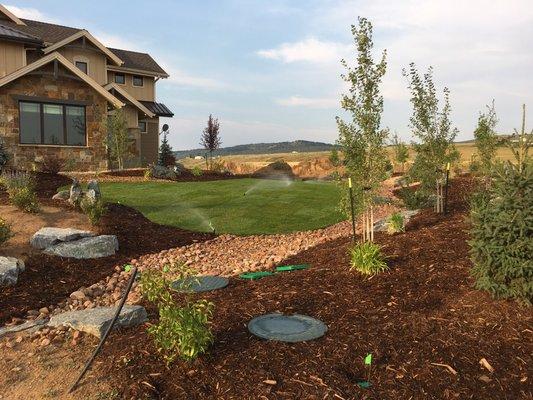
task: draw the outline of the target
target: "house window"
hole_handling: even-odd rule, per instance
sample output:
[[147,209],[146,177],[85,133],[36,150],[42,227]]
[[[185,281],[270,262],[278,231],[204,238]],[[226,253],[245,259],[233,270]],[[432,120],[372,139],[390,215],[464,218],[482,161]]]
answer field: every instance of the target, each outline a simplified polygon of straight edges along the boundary
[[133,86],[142,87],[143,85],[143,77],[141,76],[133,76],[132,79]]
[[77,68],[78,68],[86,74],[88,73],[88,66],[87,62],[77,61],[76,60],[75,64]]
[[141,133],[146,133],[147,131],[147,122],[145,121],[139,121],[138,126],[139,128]]
[[76,105],[27,102],[20,102],[19,106],[20,110],[20,144],[29,144],[62,145],[81,146],[86,146],[86,132],[85,107]]
[[120,84],[125,84],[125,75],[120,73],[115,73],[115,83]]

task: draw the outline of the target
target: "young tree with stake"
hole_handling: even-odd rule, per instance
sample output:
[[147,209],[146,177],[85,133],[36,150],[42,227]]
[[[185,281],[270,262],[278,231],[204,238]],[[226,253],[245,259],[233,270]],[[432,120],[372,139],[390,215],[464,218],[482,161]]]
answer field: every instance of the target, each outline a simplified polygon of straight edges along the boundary
[[131,156],[131,151],[130,147],[132,143],[132,139],[129,134],[127,126],[127,122],[124,113],[123,109],[117,109],[115,112],[107,117],[107,129],[108,133],[106,142],[111,160],[116,162],[119,170],[124,169],[124,161]]
[[392,143],[394,152],[394,159],[397,164],[401,166],[401,172],[404,173],[405,171],[405,164],[409,157],[409,151],[407,145],[401,140],[396,133],[393,137]]
[[457,128],[452,128],[450,117],[451,109],[449,98],[450,90],[445,87],[443,91],[444,95],[443,105],[440,109],[433,78],[433,71],[432,67],[421,77],[414,63],[410,63],[409,70],[403,70],[403,74],[409,81],[408,87],[411,92],[411,101],[413,108],[413,114],[410,119],[410,123],[414,136],[420,140],[412,144],[416,154],[413,166],[410,169],[409,174],[411,181],[420,181],[420,198],[426,203],[432,193],[433,195],[436,182],[442,178],[442,171],[448,162],[453,162],[459,158],[459,154],[453,142],[458,132]]
[[336,118],[339,131],[338,143],[342,146],[344,161],[348,175],[352,178],[354,193],[359,212],[363,211],[363,241],[373,241],[373,196],[380,183],[386,176],[386,167],[388,159],[384,147],[385,141],[388,135],[388,130],[381,127],[381,115],[383,111],[383,100],[379,86],[386,71],[386,50],[382,54],[381,59],[376,63],[372,57],[373,42],[372,37],[372,24],[365,18],[359,17],[357,26],[353,25],[352,30],[357,53],[356,66],[352,69],[344,59],[340,62],[348,71],[340,77],[350,85],[349,93],[343,95],[341,101],[342,108],[351,115],[351,121],[346,121],[338,117]]
[[489,175],[495,156],[498,144],[498,140],[495,128],[498,121],[493,100],[492,104],[489,107],[487,104],[487,111],[484,113],[480,113],[478,120],[478,125],[474,132],[475,142],[479,158],[478,168],[479,166],[479,173],[484,176]]
[[209,152],[210,166],[212,168],[213,158],[213,152],[219,148],[222,142],[219,135],[220,127],[219,123],[217,118],[215,118],[210,114],[208,120],[207,125],[202,134],[200,144]]

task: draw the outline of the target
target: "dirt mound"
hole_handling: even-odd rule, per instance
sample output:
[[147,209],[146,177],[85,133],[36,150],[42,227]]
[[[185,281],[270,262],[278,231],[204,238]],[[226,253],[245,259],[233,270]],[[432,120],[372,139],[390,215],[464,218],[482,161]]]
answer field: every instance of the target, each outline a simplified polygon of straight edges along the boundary
[[254,172],[252,176],[258,178],[279,179],[283,178],[287,178],[294,179],[295,175],[290,165],[284,161],[276,161],[261,168]]

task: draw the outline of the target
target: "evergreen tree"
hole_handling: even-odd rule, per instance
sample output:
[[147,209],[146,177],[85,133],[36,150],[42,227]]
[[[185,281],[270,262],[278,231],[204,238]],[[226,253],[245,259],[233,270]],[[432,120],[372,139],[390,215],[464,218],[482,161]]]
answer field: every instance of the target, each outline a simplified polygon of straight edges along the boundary
[[480,113],[478,120],[478,125],[474,132],[475,142],[479,158],[478,168],[480,173],[485,176],[489,174],[496,152],[498,144],[498,139],[495,131],[495,127],[498,121],[496,116],[494,100],[490,106],[487,106],[487,113]]
[[213,118],[211,114],[208,119],[207,126],[204,130],[202,135],[200,144],[209,152],[209,156],[212,167],[213,152],[220,147],[221,143],[220,136],[219,137],[220,126],[217,118]]
[[[386,167],[388,160],[384,147],[385,141],[388,135],[388,130],[381,127],[381,115],[383,111],[383,98],[380,92],[380,85],[386,70],[386,51],[384,51],[379,62],[375,62],[372,57],[373,42],[372,37],[372,25],[367,19],[360,17],[358,21],[358,26],[352,25],[352,31],[357,53],[355,68],[349,67],[345,60],[340,61],[347,71],[342,77],[350,86],[349,92],[343,95],[341,101],[342,108],[351,115],[351,121],[345,121],[339,117],[336,118],[339,132],[338,142],[342,147],[344,162],[348,174],[351,178],[354,185],[355,202],[360,212],[372,206],[373,195],[381,182],[386,176]],[[346,203],[344,200],[344,209],[347,210]]]
[[471,272],[476,279],[476,286],[480,289],[487,290],[495,297],[514,298],[530,304],[533,300],[533,265],[530,258],[533,253],[533,161],[529,154],[533,132],[528,135],[525,130],[525,105],[524,107],[521,133],[515,132],[508,144],[516,158],[514,163],[509,162],[495,164],[491,172],[492,184],[475,194],[472,201],[470,217],[472,226],[470,233],[471,258],[474,265]]
[[446,164],[459,159],[459,154],[453,142],[457,134],[458,130],[452,127],[450,118],[451,108],[449,100],[449,89],[445,87],[443,91],[444,97],[443,106],[439,110],[439,104],[433,79],[433,70],[431,66],[421,78],[414,63],[410,63],[409,71],[403,70],[403,74],[409,81],[408,87],[411,92],[411,101],[413,108],[413,114],[410,119],[410,125],[414,135],[419,141],[412,144],[416,154],[414,163],[409,172],[410,179],[414,181],[420,181],[420,198],[428,198],[435,188],[436,180],[440,175]]
[[172,148],[169,143],[167,136],[167,132],[163,132],[163,138],[160,145],[158,161],[158,165],[166,167],[173,166],[175,165],[176,161]]

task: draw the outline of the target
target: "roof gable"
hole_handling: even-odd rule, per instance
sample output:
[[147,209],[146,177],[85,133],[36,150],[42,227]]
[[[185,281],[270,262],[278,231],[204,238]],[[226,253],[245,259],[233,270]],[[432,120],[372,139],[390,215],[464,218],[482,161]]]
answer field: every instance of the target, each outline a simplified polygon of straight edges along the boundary
[[[0,4],[0,17],[1,19],[3,19],[10,21],[18,25],[24,26],[25,24],[22,20],[17,17],[12,13],[4,6]],[[1,17],[5,17],[3,18],[2,18]]]
[[93,79],[84,73],[67,60],[64,56],[57,52],[54,52],[28,65],[27,65],[0,79],[0,87],[1,87],[37,69],[54,61],[58,62],[71,72],[90,86],[118,109],[125,105],[101,86]]
[[45,54],[51,53],[60,48],[81,38],[84,38],[88,40],[96,47],[101,51],[114,63],[119,66],[123,64],[123,61],[112,52],[86,30],[82,30],[48,47],[43,50]]
[[114,83],[110,83],[103,87],[109,91],[113,90],[120,94],[122,97],[131,103],[144,113],[146,115],[150,118],[152,118],[156,115],[153,113],[146,107],[137,100],[131,95],[127,92]]

